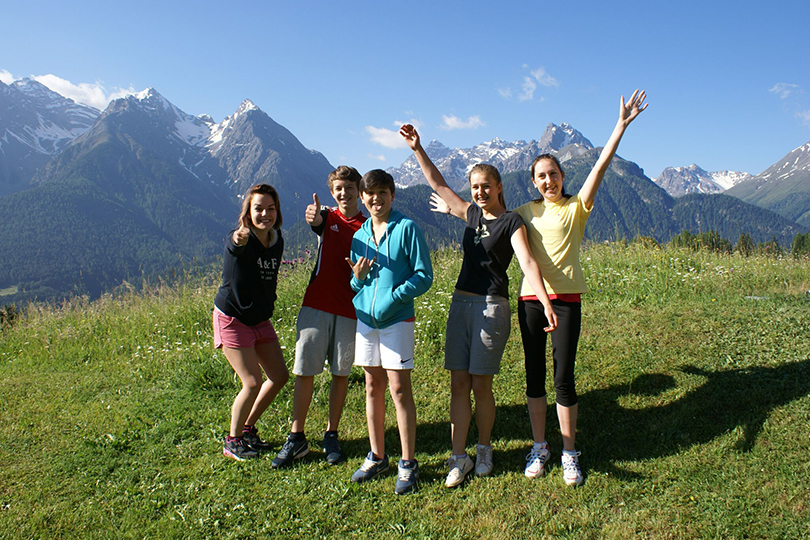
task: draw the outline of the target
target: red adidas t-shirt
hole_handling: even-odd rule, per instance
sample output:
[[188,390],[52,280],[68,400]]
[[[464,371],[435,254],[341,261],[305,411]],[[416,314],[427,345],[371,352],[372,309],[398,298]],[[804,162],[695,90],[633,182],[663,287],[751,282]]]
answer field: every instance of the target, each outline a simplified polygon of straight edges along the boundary
[[355,217],[347,218],[336,208],[321,210],[323,220],[320,226],[311,228],[320,236],[317,261],[312,273],[309,285],[306,290],[302,305],[348,318],[357,319],[352,301],[355,294],[350,285],[352,271],[345,259],[350,253],[351,242],[354,234],[367,218],[360,211]]

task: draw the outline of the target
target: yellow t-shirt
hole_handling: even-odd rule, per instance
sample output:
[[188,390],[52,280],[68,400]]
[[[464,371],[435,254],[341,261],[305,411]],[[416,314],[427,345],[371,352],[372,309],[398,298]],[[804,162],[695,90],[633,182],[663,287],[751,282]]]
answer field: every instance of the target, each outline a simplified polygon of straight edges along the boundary
[[[527,227],[528,238],[531,251],[540,269],[548,294],[566,294],[587,293],[587,288],[580,263],[580,248],[590,210],[585,208],[578,194],[553,204],[545,200],[528,202],[514,211],[522,217]],[[524,275],[519,296],[534,296],[534,292]]]

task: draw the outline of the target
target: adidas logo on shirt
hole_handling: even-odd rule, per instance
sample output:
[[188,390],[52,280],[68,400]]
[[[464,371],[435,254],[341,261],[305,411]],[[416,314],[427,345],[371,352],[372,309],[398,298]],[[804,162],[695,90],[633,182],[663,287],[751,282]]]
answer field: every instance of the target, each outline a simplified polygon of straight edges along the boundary
[[338,233],[339,229],[337,224],[333,224],[330,229]]

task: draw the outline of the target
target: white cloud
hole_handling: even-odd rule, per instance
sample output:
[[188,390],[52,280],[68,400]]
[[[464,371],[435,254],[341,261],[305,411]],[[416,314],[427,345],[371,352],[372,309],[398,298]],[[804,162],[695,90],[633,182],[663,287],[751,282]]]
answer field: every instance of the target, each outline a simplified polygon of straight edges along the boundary
[[543,67],[538,68],[530,72],[533,77],[537,80],[537,82],[546,87],[558,87],[559,85],[558,81],[553,77],[547,73]]
[[[530,71],[530,76],[524,76],[520,91],[517,95],[517,100],[522,102],[533,100],[536,91],[539,85],[549,88],[559,86],[558,80],[552,76],[543,67],[539,67]],[[511,87],[498,88],[498,93],[505,99],[512,99],[513,95]],[[523,69],[529,69],[529,65],[523,64]]]
[[393,125],[397,128],[397,132],[402,125],[407,124],[412,124],[415,128],[419,129],[422,127],[422,123],[418,120],[414,118],[410,118],[412,119],[404,121],[398,120],[394,120]]
[[445,130],[468,129],[476,129],[485,125],[485,122],[481,121],[480,116],[470,116],[466,121],[453,115],[450,116],[442,115],[442,123],[439,128]]
[[15,78],[11,73],[6,70],[0,70],[0,79],[4,84],[9,85],[15,80]]
[[82,103],[96,108],[102,110],[108,105],[111,100],[126,96],[138,92],[131,86],[127,89],[118,87],[109,92],[100,82],[90,83],[82,83],[76,84],[51,74],[40,76],[32,76],[32,78],[54,91],[79,103]]
[[537,85],[533,79],[529,77],[525,77],[524,80],[521,93],[518,96],[518,101],[528,101],[533,99],[534,93],[537,87]]
[[795,91],[800,87],[796,84],[784,83],[777,83],[768,91],[771,93],[777,94],[781,99],[785,99],[791,95]]
[[366,132],[370,135],[371,142],[385,147],[394,149],[399,148],[408,148],[403,138],[398,131],[385,128],[380,128],[369,125],[365,127]]
[[371,153],[367,154],[367,157],[371,159],[383,162],[387,161],[385,156],[381,154],[378,155],[370,154]]
[[[370,135],[370,141],[376,144],[392,149],[407,148],[407,144],[399,133],[399,128],[405,124],[410,124],[420,130],[422,123],[414,118],[406,121],[398,120],[391,122],[395,129],[382,128],[369,125],[365,127],[365,131]],[[385,160],[385,156],[375,156],[375,159]]]
[[800,118],[806,125],[810,126],[810,110],[806,110],[804,111],[800,111],[796,113],[796,116]]

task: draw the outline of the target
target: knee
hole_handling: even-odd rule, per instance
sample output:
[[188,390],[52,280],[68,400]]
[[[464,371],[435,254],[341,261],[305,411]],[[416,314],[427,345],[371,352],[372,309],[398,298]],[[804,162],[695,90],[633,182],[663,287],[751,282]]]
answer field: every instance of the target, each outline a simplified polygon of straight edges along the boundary
[[472,388],[472,384],[469,378],[456,377],[456,378],[451,379],[451,393],[455,395],[469,395]]
[[285,385],[289,380],[289,372],[285,365],[282,370],[281,368],[276,375],[274,373],[273,382],[277,384],[281,387]]
[[492,396],[492,379],[489,377],[481,377],[473,376],[471,386],[473,392],[477,400],[481,398],[486,398]]
[[384,394],[386,387],[386,381],[383,379],[381,380],[377,378],[368,378],[366,381],[366,392],[367,396],[372,397],[378,397]]
[[260,390],[262,383],[262,376],[249,375],[241,380],[243,390],[251,394],[258,394]]
[[563,381],[565,382],[555,383],[556,400],[559,405],[566,407],[571,407],[577,404],[578,400],[578,396],[573,381]]

